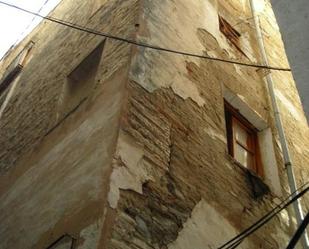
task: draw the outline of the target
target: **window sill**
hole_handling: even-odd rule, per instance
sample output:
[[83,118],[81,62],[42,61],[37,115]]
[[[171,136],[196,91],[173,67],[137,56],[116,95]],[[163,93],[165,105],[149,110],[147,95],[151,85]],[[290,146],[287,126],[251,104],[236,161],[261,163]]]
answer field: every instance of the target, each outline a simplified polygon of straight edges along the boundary
[[247,178],[250,183],[252,191],[254,198],[258,198],[262,197],[270,192],[270,188],[268,186],[260,176],[259,176],[253,171],[245,167],[232,157],[230,154],[226,153],[226,155],[228,159],[231,163],[235,165],[242,170],[243,170]]

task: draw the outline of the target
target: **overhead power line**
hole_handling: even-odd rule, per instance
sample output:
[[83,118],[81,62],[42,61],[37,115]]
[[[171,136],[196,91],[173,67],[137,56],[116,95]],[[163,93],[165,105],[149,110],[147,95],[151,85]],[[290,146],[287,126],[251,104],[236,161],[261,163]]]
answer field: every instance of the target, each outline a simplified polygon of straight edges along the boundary
[[[39,16],[34,16],[29,23],[25,28],[24,30],[16,40],[14,44],[13,43],[12,47],[16,47],[15,46],[20,40],[27,31],[31,26],[34,23],[35,19]],[[45,1],[38,10],[38,12],[36,13],[40,14],[43,9],[47,4],[50,0],[45,0]]]
[[[307,182],[296,191],[290,195],[278,205],[265,215],[249,227],[242,232],[219,247],[217,248],[220,249],[233,249],[237,247],[242,241],[261,227],[263,226],[284,209],[285,209],[291,204],[302,196],[309,190],[309,186],[303,189],[307,184],[308,186],[309,182]],[[301,189],[304,190],[300,191]]]
[[306,230],[305,230],[309,223],[309,212],[308,212],[301,224],[295,233],[289,244],[286,249],[294,249],[297,243],[301,237],[302,235]]
[[[50,0],[44,0],[46,1],[42,4],[37,13],[40,14],[43,9],[47,4]],[[35,20],[37,16],[34,16],[30,22],[25,29],[26,31],[29,27],[30,29],[30,27]]]
[[[131,44],[141,47],[147,48],[159,51],[177,54],[192,57],[233,64],[250,67],[264,69],[279,71],[285,71],[289,72],[292,70],[289,68],[284,68],[272,66],[267,66],[258,64],[254,64],[219,58],[203,55],[161,47],[137,41],[130,39],[117,36],[103,32],[95,30],[90,28],[66,21],[49,16],[43,16],[38,13],[30,11],[15,5],[0,1],[1,4],[14,8],[27,13],[58,24],[80,31],[85,32],[96,35]],[[283,206],[282,206],[287,200],[284,201],[275,208],[274,209],[244,231],[217,249],[229,249],[236,248],[244,239],[271,220],[272,218],[296,200],[306,193],[309,189],[308,187],[296,195],[288,202]],[[295,192],[288,197],[288,199],[295,194]]]
[[[255,223],[245,230],[243,232],[232,239],[224,245],[217,249],[233,249],[237,247],[242,241],[253,233],[260,228],[266,224],[274,217],[279,213],[301,197],[302,196],[309,190],[309,187],[306,188],[299,193],[297,192],[309,183],[306,183],[296,191],[290,195],[282,202],[267,214]],[[293,194],[298,193],[297,196]],[[294,197],[291,199],[289,198]]]
[[137,41],[130,39],[117,36],[103,32],[92,29],[76,24],[49,16],[43,16],[38,13],[30,11],[15,5],[0,1],[1,4],[14,8],[32,15],[34,15],[46,20],[68,27],[73,29],[108,38],[115,40],[120,41],[142,47],[159,51],[193,57],[215,61],[250,67],[264,69],[279,71],[286,71],[290,73],[291,69],[272,66],[268,66],[248,63],[225,59],[213,57],[206,55],[197,54],[178,50],[160,47],[142,42]]
[[[41,8],[38,13],[30,11],[15,5],[0,1],[0,4],[2,4],[41,18],[79,31],[86,32],[92,34],[135,45],[141,47],[147,48],[159,51],[177,54],[187,56],[227,63],[256,68],[272,70],[279,71],[284,71],[289,72],[292,70],[289,68],[284,68],[272,66],[267,66],[258,64],[254,64],[219,58],[187,52],[173,49],[165,48],[141,42],[130,39],[117,36],[85,27],[80,25],[59,19],[49,16],[43,16],[40,14]],[[302,196],[309,190],[309,187],[308,187],[296,195],[289,201],[285,204],[283,203],[296,193],[291,194],[288,198],[255,223],[241,233],[218,248],[219,249],[232,249],[237,247],[243,240],[268,222],[275,216],[280,212]]]

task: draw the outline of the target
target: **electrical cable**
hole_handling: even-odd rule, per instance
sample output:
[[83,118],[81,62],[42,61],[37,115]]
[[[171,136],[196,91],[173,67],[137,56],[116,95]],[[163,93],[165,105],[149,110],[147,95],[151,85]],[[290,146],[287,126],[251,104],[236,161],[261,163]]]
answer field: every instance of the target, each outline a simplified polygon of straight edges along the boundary
[[[46,1],[42,4],[37,13],[40,14],[43,9],[47,4],[50,0],[44,0]],[[25,29],[25,31],[30,27],[35,20],[37,16],[34,16],[30,22]],[[20,35],[22,36],[24,33],[24,32]]]
[[[6,53],[5,53],[1,56],[0,61],[5,57],[6,57],[6,56],[8,52],[9,51],[16,46],[19,41],[20,43],[20,41],[23,37],[23,36],[31,26],[33,22],[34,22],[37,17],[38,16],[34,16],[29,23],[20,34],[13,44],[14,45],[11,45],[9,49],[8,49]],[[50,0],[45,0],[45,2],[39,7],[41,8],[39,8],[37,13],[40,14],[43,9],[47,4]]]
[[308,212],[301,224],[293,236],[286,249],[294,249],[297,243],[301,237],[309,223],[309,212]]
[[[261,218],[256,222],[239,234],[230,240],[219,247],[217,248],[220,249],[229,249],[236,248],[232,246],[235,246],[239,241],[239,244],[247,237],[271,220],[271,219],[288,206],[303,195],[309,190],[309,186],[300,192],[298,193],[299,190],[303,188],[307,185],[309,184],[309,182],[308,182],[303,185],[297,190],[291,194],[283,201],[269,212]],[[294,197],[290,200],[288,200],[292,197]],[[289,201],[286,203],[284,202]]]
[[[288,202],[282,207],[280,207],[281,205],[281,204],[276,207],[281,209],[279,209],[272,214],[265,215],[268,216],[268,217],[261,221],[259,221],[254,224],[244,231],[244,233],[241,237],[240,235],[236,236],[234,239],[230,240],[233,241],[238,237],[239,239],[231,245],[225,248],[226,249],[228,249],[237,248],[233,246],[236,244],[237,247],[243,240],[261,227],[267,223],[275,216],[303,195],[309,190],[309,187],[308,187],[295,196]],[[260,224],[255,224],[258,223]]]
[[[265,66],[263,65],[246,63],[237,61],[218,58],[197,54],[166,48],[160,47],[129,39],[102,32],[95,30],[76,24],[49,16],[43,16],[38,13],[33,12],[22,8],[12,4],[7,3],[0,1],[1,4],[5,5],[36,16],[49,21],[77,30],[108,38],[115,40],[124,42],[138,46],[155,50],[177,54],[187,56],[216,61],[245,66],[264,69],[280,71],[285,71],[289,72],[292,70],[288,68],[283,68],[271,66]],[[277,211],[274,210],[280,207],[283,203],[278,206],[268,214],[263,217],[258,221],[241,233],[217,249],[222,249],[229,244],[233,242],[232,247],[225,248],[227,249],[236,248],[243,240],[245,238],[265,224],[276,215],[297,199],[299,198],[309,190],[309,187],[304,190],[295,196],[287,203]],[[272,215],[271,213],[275,211]],[[251,231],[248,233],[246,232]]]
[[[38,16],[34,16],[29,23],[25,28],[23,32],[21,32],[21,33],[14,43],[11,47],[12,48],[16,46],[16,45],[20,40],[26,32],[31,26],[33,22],[34,22],[37,17]],[[43,9],[50,0],[45,0],[45,1],[38,10],[38,12],[36,13],[40,14]]]
[[299,192],[301,193],[297,195],[290,201],[277,211],[270,216],[268,217],[262,222],[257,225],[253,228],[249,229],[244,235],[239,237],[234,243],[223,249],[233,249],[237,247],[242,241],[250,235],[270,221],[270,220],[284,209],[295,201],[299,198],[309,190],[309,187],[304,190],[305,191]]
[[230,60],[203,55],[187,52],[166,48],[161,47],[125,38],[102,32],[95,30],[76,24],[66,21],[49,16],[43,16],[38,13],[33,12],[22,8],[15,5],[0,1],[0,5],[1,4],[14,8],[32,15],[34,15],[46,20],[77,30],[104,37],[123,42],[146,48],[164,52],[172,53],[186,56],[193,57],[227,63],[256,68],[266,69],[270,70],[281,71],[291,72],[291,68],[284,68],[271,66],[267,66],[258,64],[253,64],[231,60]]
[[237,248],[237,246],[239,246],[242,242],[244,240],[240,240],[235,242],[228,248],[233,249]]
[[309,182],[307,182],[300,187],[294,192],[290,194],[290,195],[274,208],[265,215],[262,217],[256,222],[239,234],[221,246],[217,249],[222,249],[230,243],[237,239],[238,238],[243,235],[251,229],[253,228],[269,216],[271,215],[287,201],[296,193],[302,189],[309,184]]
[[[289,72],[292,70],[288,68],[283,68],[271,66],[265,66],[263,65],[246,63],[237,61],[218,58],[197,54],[166,48],[160,47],[129,39],[124,38],[95,30],[76,24],[49,16],[43,16],[38,13],[33,12],[22,8],[12,4],[7,3],[0,1],[1,4],[5,5],[36,16],[49,21],[77,30],[108,38],[115,40],[124,42],[138,46],[155,50],[177,54],[187,56],[211,60],[233,64],[257,68],[272,70],[281,71],[285,71]],[[258,221],[241,233],[217,249],[223,249],[229,244],[233,242],[234,243],[225,249],[230,249],[235,248],[247,237],[255,231],[265,224],[276,215],[296,200],[306,193],[309,189],[309,186],[307,188],[295,196],[287,203],[277,211],[274,210],[278,208],[284,203],[282,203],[279,205],[268,214],[264,216]],[[275,211],[272,215],[271,213]]]

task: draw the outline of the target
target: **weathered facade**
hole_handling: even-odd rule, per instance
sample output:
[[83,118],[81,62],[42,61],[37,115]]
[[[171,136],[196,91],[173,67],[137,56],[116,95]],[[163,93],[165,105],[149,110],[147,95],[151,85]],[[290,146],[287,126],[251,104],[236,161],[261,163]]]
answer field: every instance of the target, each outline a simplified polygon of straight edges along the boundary
[[[0,221],[0,248],[29,249],[61,248],[158,249],[216,248],[250,225],[275,206],[289,193],[278,136],[266,87],[263,79],[264,71],[253,68],[157,51],[102,37],[44,21],[1,62],[0,74],[4,77],[11,63],[31,40],[34,44],[21,71],[2,93],[3,99],[0,111]],[[63,0],[50,15],[74,23],[96,30],[162,47],[251,63],[259,62],[260,58],[248,0],[196,0],[192,1],[112,0],[73,1]],[[297,184],[301,187],[309,178],[309,130],[291,73],[273,71],[276,92],[293,161]],[[236,162],[228,153],[224,100],[238,109],[257,129],[264,174],[262,178],[253,177],[268,186],[269,191],[257,198],[247,170]],[[244,241],[238,248],[283,248],[288,243],[296,223],[285,211]],[[288,66],[281,38],[269,3],[261,19],[267,52],[271,65]],[[240,34],[237,48],[220,30],[219,15]],[[304,210],[309,209],[309,197],[302,199]]]

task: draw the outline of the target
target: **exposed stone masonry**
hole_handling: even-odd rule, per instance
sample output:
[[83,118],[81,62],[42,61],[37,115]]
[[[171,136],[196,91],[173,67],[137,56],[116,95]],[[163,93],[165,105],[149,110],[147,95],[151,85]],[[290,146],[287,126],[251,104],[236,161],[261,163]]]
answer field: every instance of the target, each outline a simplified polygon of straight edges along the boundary
[[[11,249],[44,249],[59,240],[54,249],[67,249],[74,238],[74,249],[183,249],[192,248],[197,249],[216,248],[250,225],[275,206],[288,192],[286,176],[282,163],[280,147],[266,88],[260,70],[142,48],[43,22],[14,50],[1,63],[0,75],[28,41],[33,40],[35,45],[31,59],[18,79],[12,97],[0,118],[0,221],[0,247]],[[59,18],[124,37],[132,38],[155,45],[223,58],[256,63],[259,59],[255,34],[249,21],[244,21],[251,16],[247,1],[202,0],[188,1],[114,0],[64,1],[50,14]],[[228,153],[224,113],[224,98],[229,91],[259,118],[268,128],[274,158],[279,168],[275,170],[283,196],[271,192],[259,198],[255,198],[247,170],[237,164]],[[309,132],[292,78],[286,73],[274,73],[276,92],[294,162],[297,181],[299,186],[308,180],[308,158]],[[261,248],[265,249],[284,248],[291,236],[294,223],[285,211],[243,242],[239,248],[248,249]],[[262,22],[268,54],[272,65],[287,65],[280,36],[276,29],[271,8],[267,5]],[[237,28],[241,35],[240,46],[245,55],[239,52],[219,30],[218,14],[232,24],[243,21]],[[309,208],[309,198],[303,198],[305,210]],[[70,82],[68,76],[75,74],[81,76]],[[63,243],[58,238],[68,238]]]

